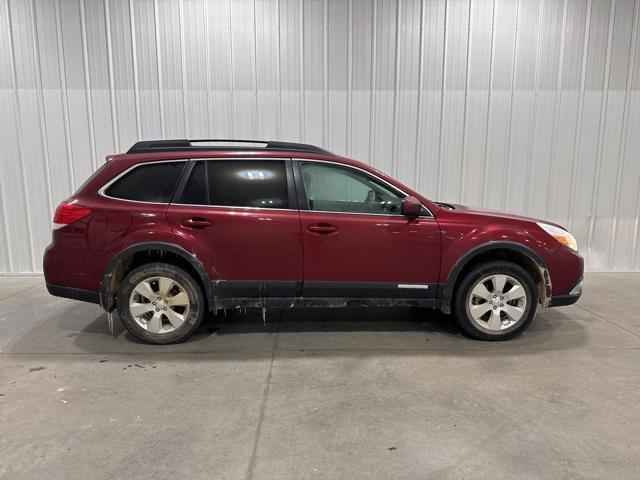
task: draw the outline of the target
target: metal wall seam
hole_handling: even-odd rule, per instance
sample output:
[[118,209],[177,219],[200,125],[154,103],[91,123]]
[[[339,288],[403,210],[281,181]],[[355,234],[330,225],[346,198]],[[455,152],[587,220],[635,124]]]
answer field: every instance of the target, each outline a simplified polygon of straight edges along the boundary
[[328,144],[328,117],[329,113],[328,111],[329,107],[328,94],[328,31],[329,27],[328,20],[328,0],[323,0],[323,138],[323,144],[325,148]]
[[598,140],[596,152],[596,161],[592,187],[592,199],[590,209],[589,227],[588,231],[586,256],[585,260],[588,264],[591,257],[592,243],[595,226],[595,221],[602,162],[604,143],[605,124],[607,116],[611,58],[611,54],[613,39],[613,29],[615,18],[616,4],[616,0],[611,0],[609,15],[609,23],[607,45],[607,50],[605,60],[605,68],[603,80],[603,89],[601,99],[600,112],[600,116],[598,124]]
[[8,261],[9,271],[12,272],[14,271],[14,267],[12,251],[11,244],[9,236],[9,227],[6,208],[5,209],[6,201],[2,182],[2,178],[0,178],[0,204],[3,220],[3,235],[5,240],[4,244],[6,247],[6,252]]
[[437,181],[436,192],[436,197],[441,199],[442,191],[442,174],[443,152],[443,130],[444,108],[445,99],[446,79],[447,57],[447,24],[448,0],[444,0],[444,12],[443,43],[442,65],[441,86],[441,91],[439,131],[438,150],[438,156],[436,170],[436,177]]
[[369,121],[369,162],[371,165],[375,165],[375,137],[376,117],[375,113],[376,105],[376,86],[377,64],[377,0],[373,0],[372,24],[371,37],[371,81]]
[[259,113],[258,90],[258,78],[257,55],[257,30],[256,7],[256,0],[253,0],[253,72],[254,92],[253,90],[254,102],[253,123],[253,137],[256,139],[259,131]]
[[608,268],[611,269],[613,265],[616,237],[617,224],[620,205],[620,199],[622,188],[622,182],[627,153],[627,139],[629,127],[630,94],[632,85],[635,61],[636,47],[638,24],[638,9],[640,2],[635,0],[632,24],[632,33],[630,37],[630,41],[624,102],[623,107],[623,114],[620,139],[618,150],[617,168],[616,183],[612,221],[612,226],[610,234],[608,256]]
[[[160,49],[159,15],[158,0],[153,0],[154,14],[155,47],[158,88],[159,116],[162,139],[165,138],[166,132],[165,132],[164,109],[163,80],[162,82],[162,65]],[[207,42],[208,44],[208,37]]]
[[577,116],[574,134],[573,153],[571,164],[568,218],[569,229],[573,229],[574,224],[575,206],[575,197],[577,178],[576,170],[578,161],[579,141],[582,137],[582,133],[586,75],[587,64],[589,48],[590,28],[592,9],[592,0],[589,0],[585,24],[585,29],[583,47],[582,65],[580,83],[580,96]]
[[188,121],[189,116],[188,111],[188,103],[186,96],[186,71],[185,50],[184,43],[185,45],[184,24],[184,7],[183,0],[178,0],[179,20],[180,55],[181,69],[182,104],[183,122],[185,138],[190,138],[189,134]]
[[538,19],[538,31],[537,35],[535,59],[534,76],[534,88],[533,111],[527,146],[527,174],[526,178],[530,181],[525,181],[524,206],[524,210],[529,211],[530,185],[533,172],[533,143],[537,120],[539,85],[539,75],[540,51],[542,39],[542,30],[544,7],[544,1],[540,0]]
[[347,43],[347,59],[346,63],[347,73],[347,92],[346,97],[347,101],[346,110],[346,152],[347,156],[351,156],[352,152],[351,140],[352,134],[352,95],[353,59],[353,0],[348,0],[348,18],[347,22],[348,26]]
[[392,116],[392,147],[391,170],[392,176],[397,176],[398,168],[398,143],[397,139],[398,135],[398,96],[400,68],[400,37],[401,23],[400,19],[401,11],[401,2],[397,0],[396,5],[395,43],[394,70],[394,90]]
[[425,0],[421,0],[420,7],[420,27],[419,50],[418,81],[417,101],[415,150],[414,165],[414,175],[416,188],[419,192],[422,186],[422,170],[421,166],[422,136],[422,111],[424,80],[424,65],[425,11]]
[[[299,51],[300,94],[300,119],[299,123],[300,133],[300,138],[302,142],[306,142],[306,128],[305,124],[306,118],[306,103],[305,90],[304,49],[304,0],[300,0],[299,5]],[[280,44],[278,41],[278,51],[280,48]]]
[[471,38],[472,4],[472,0],[469,0],[466,51],[465,74],[465,86],[463,112],[462,138],[461,143],[461,168],[459,189],[460,187],[459,197],[462,204],[465,197],[466,173],[466,167],[465,163],[466,147],[467,140],[466,136],[467,132],[467,114],[469,87],[469,81],[471,42]]
[[640,175],[638,178],[638,184],[636,194],[635,218],[634,227],[634,231],[631,250],[631,257],[632,261],[631,268],[635,268],[638,263],[638,239],[640,232]]
[[211,121],[212,112],[211,105],[211,97],[210,93],[211,89],[210,68],[210,51],[209,32],[210,28],[209,21],[209,10],[208,6],[209,2],[205,0],[203,3],[203,15],[205,43],[204,47],[205,51],[205,85],[206,90],[205,94],[207,106],[207,131],[210,135],[213,131]]
[[42,76],[40,63],[41,59],[38,38],[37,20],[35,10],[35,0],[32,0],[30,4],[32,27],[32,36],[35,59],[34,60],[36,81],[38,96],[38,115],[40,123],[41,137],[41,145],[43,156],[47,200],[49,219],[52,220],[54,212],[53,209],[52,186],[51,182],[50,159],[48,147],[48,139],[45,115],[45,105],[42,81]]
[[110,95],[110,100],[112,123],[114,147],[114,152],[119,151],[119,138],[117,114],[115,95],[115,83],[114,78],[113,55],[111,33],[110,6],[109,0],[104,0],[105,24],[107,47],[108,66]]
[[60,8],[60,0],[56,0],[55,9],[57,33],[58,56],[60,79],[60,83],[63,112],[63,124],[64,128],[67,153],[67,166],[69,170],[71,189],[75,192],[75,172],[73,158],[73,151],[71,139],[68,98],[67,92],[66,71],[64,52],[64,47],[62,29],[62,24]]
[[85,85],[85,98],[89,131],[89,138],[92,162],[94,170],[97,169],[97,156],[95,140],[95,131],[93,117],[92,92],[88,59],[88,47],[86,25],[86,19],[85,0],[80,0],[80,16],[83,59],[83,69]]
[[492,110],[491,106],[493,86],[494,54],[495,56],[495,29],[496,7],[496,0],[493,0],[491,33],[490,52],[489,76],[488,83],[489,89],[487,93],[487,112],[485,126],[485,142],[484,152],[483,189],[482,194],[483,204],[486,204],[486,200],[488,183],[489,148],[491,129]]
[[13,35],[12,17],[11,13],[10,0],[6,0],[9,29],[9,51],[11,59],[11,74],[13,90],[13,97],[14,113],[16,121],[15,125],[20,166],[19,166],[26,210],[25,214],[29,239],[31,269],[35,270],[35,250],[33,240],[33,234],[31,214],[31,206],[30,197],[27,186],[25,167],[25,160],[24,141],[22,133],[22,117],[20,108],[19,91],[17,73],[15,50],[15,45]]
[[235,125],[236,118],[235,111],[235,91],[234,68],[233,40],[232,27],[232,0],[228,0],[228,23],[229,45],[229,74],[230,88],[229,95],[230,93],[231,121],[231,138],[235,137],[236,130]]
[[136,127],[137,139],[141,140],[141,121],[140,112],[139,87],[137,53],[135,19],[133,4],[133,0],[129,0],[129,10],[130,30],[132,54],[132,65],[134,88],[134,102],[136,121]]
[[[10,241],[9,230],[9,226],[6,208],[4,207],[7,205],[6,200],[4,193],[4,188],[3,183],[4,177],[0,174],[0,209],[2,213],[3,223],[3,232],[5,241],[4,244],[6,247],[6,251],[8,262],[9,271],[14,272],[13,254]],[[10,17],[9,17],[7,33],[8,36],[11,37],[11,26]],[[9,6],[8,4],[9,0],[7,0],[6,5]]]
[[552,173],[555,169],[557,161],[558,149],[558,135],[560,111],[562,103],[562,87],[564,64],[564,59],[566,36],[566,22],[567,16],[568,0],[563,0],[563,11],[561,33],[560,48],[558,64],[558,72],[556,80],[556,91],[554,101],[554,108],[552,122],[553,127],[551,133],[552,135],[550,149],[550,162],[547,170],[546,187],[547,185],[545,211],[549,211],[553,203],[553,190],[550,186],[553,178]]
[[[510,86],[510,95],[508,119],[507,144],[507,153],[506,157],[507,161],[505,172],[505,178],[507,179],[511,178],[512,133],[514,104],[515,83],[517,67],[518,53],[518,40],[520,7],[521,0],[516,1],[515,25],[512,61],[512,68]],[[510,186],[511,182],[507,181],[502,192],[501,208],[506,209],[508,200],[510,197]]]
[[281,0],[277,0],[277,50],[276,63],[277,73],[276,77],[277,87],[277,107],[276,136],[279,141],[282,137],[282,127],[283,123],[282,114],[282,79],[281,56]]

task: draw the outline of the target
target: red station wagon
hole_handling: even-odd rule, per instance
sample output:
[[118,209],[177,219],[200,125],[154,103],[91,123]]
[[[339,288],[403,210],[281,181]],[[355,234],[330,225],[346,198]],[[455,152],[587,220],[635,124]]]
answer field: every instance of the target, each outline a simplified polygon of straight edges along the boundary
[[532,322],[538,308],[574,304],[582,292],[583,262],[573,236],[559,225],[529,218],[434,202],[364,163],[340,157],[315,146],[295,143],[216,140],[166,140],[137,142],[126,154],[114,155],[72,196],[56,209],[52,244],[45,250],[44,270],[47,287],[52,295],[99,303],[108,313],[116,309],[122,322],[135,337],[150,343],[164,344],[186,340],[201,322],[206,312],[239,307],[277,308],[295,306],[343,307],[348,305],[432,307],[454,315],[463,330],[474,339],[503,340],[516,336]]

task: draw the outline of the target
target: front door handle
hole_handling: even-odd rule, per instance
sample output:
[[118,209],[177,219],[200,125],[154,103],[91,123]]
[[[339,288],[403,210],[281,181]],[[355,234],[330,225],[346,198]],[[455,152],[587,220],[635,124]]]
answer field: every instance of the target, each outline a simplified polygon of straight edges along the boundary
[[336,226],[328,224],[318,224],[314,225],[311,225],[307,227],[308,231],[315,233],[322,234],[329,234],[334,233],[338,231],[338,229]]
[[211,221],[205,218],[199,217],[191,217],[182,220],[181,225],[188,228],[196,228],[196,229],[209,227],[214,224]]

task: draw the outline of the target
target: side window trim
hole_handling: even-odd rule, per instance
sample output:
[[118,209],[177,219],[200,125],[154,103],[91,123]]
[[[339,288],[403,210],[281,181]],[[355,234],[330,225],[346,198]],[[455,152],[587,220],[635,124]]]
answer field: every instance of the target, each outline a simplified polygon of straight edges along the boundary
[[[189,159],[187,167],[183,170],[183,174],[170,201],[172,205],[210,208],[237,209],[264,210],[298,211],[298,199],[294,177],[294,169],[290,158],[265,158],[243,157],[242,160],[265,161],[279,161],[284,162],[287,186],[287,196],[288,208],[250,207],[252,206],[238,206],[207,204],[193,204],[181,203],[178,201],[181,197],[192,172],[198,162],[204,162],[206,166],[211,161],[216,161],[216,158],[203,158]],[[236,160],[233,157],[224,158],[230,160]],[[207,195],[209,195],[209,189],[207,188]],[[205,176],[208,183],[208,175]]]
[[[161,160],[137,163],[129,167],[104,184],[97,192],[99,196],[110,199],[120,201],[146,204],[161,205],[169,205],[174,198],[179,186],[185,177],[185,173],[189,163],[187,159],[171,159],[167,160]],[[111,186],[137,168],[157,164],[162,164],[165,163],[180,163],[184,164],[180,172],[180,177],[169,198],[169,202],[154,202],[122,198],[109,195],[106,192]]]
[[[309,206],[303,179],[301,167],[301,163],[319,163],[323,164],[336,165],[340,167],[351,169],[369,176],[387,186],[394,191],[400,193],[406,197],[408,194],[395,186],[375,175],[369,172],[354,166],[341,163],[312,159],[297,158],[293,159],[296,187],[298,194],[298,203],[301,211],[312,211]],[[398,215],[389,214],[373,213],[349,212],[312,210],[321,213],[374,216],[398,217]],[[432,213],[427,207],[423,205],[423,209],[428,213],[425,215],[421,214],[419,218],[435,218]]]
[[292,160],[289,158],[285,160],[285,169],[287,185],[288,203],[288,210],[292,210],[299,211],[300,205],[298,199],[296,183],[294,177],[294,171],[293,164]]
[[188,159],[187,164],[183,171],[182,175],[180,179],[172,196],[170,204],[175,204],[176,200],[180,199],[182,195],[187,182],[190,177],[192,171],[197,162],[192,159]]
[[293,176],[295,184],[297,205],[300,211],[306,211],[310,210],[307,197],[300,165],[301,160],[295,159],[291,162],[292,164]]

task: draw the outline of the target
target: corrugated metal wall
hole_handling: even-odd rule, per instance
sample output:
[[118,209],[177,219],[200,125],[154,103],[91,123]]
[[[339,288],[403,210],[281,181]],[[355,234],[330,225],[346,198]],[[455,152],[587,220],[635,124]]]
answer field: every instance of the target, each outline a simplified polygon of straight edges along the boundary
[[640,207],[640,58],[636,59],[639,2],[631,0],[279,0],[0,0],[0,272],[41,271],[41,255],[50,237],[50,218],[55,205],[76,189],[108,153],[126,150],[137,138],[220,137],[301,140],[363,160],[394,175],[432,198],[528,214],[558,221],[574,231],[590,269],[640,270],[638,238]]

